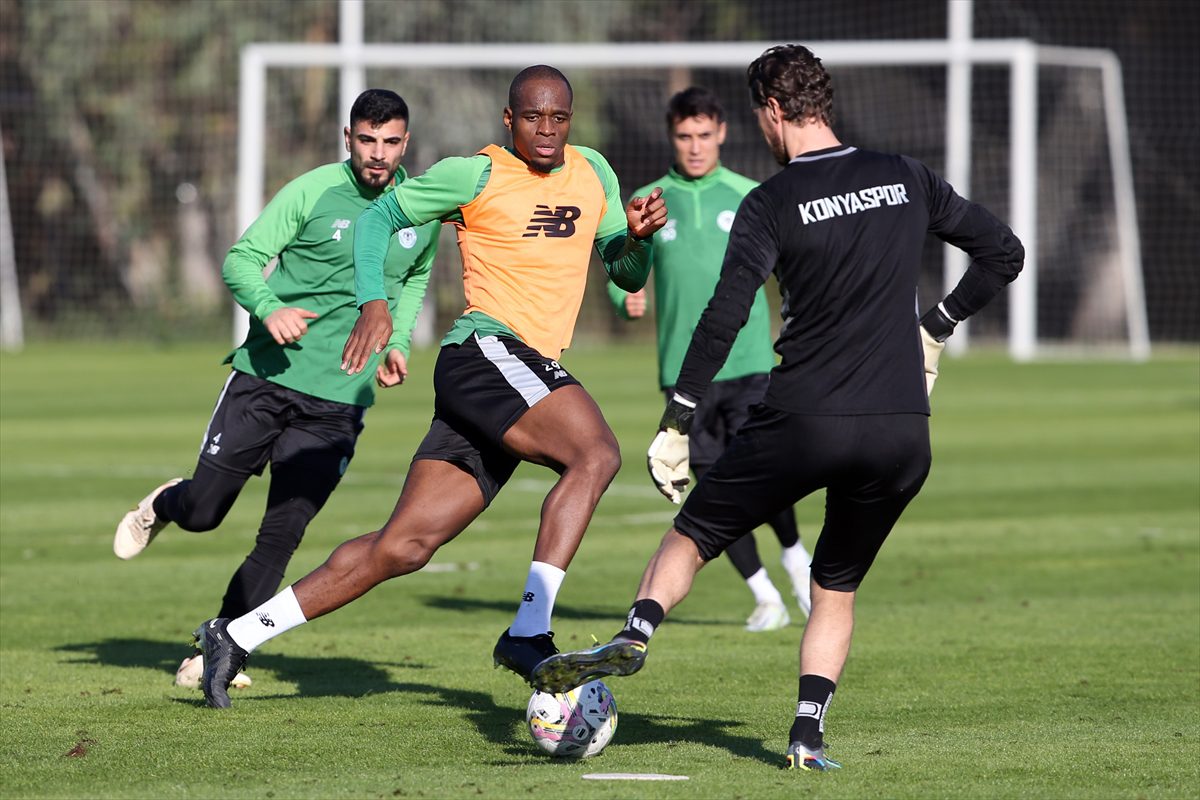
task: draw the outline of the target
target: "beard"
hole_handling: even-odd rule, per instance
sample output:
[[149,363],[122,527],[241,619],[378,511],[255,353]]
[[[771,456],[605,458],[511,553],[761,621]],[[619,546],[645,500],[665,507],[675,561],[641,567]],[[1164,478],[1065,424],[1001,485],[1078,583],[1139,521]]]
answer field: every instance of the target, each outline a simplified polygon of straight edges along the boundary
[[780,166],[785,166],[789,163],[790,159],[785,145],[782,136],[773,136],[772,133],[764,133],[768,145],[772,155]]

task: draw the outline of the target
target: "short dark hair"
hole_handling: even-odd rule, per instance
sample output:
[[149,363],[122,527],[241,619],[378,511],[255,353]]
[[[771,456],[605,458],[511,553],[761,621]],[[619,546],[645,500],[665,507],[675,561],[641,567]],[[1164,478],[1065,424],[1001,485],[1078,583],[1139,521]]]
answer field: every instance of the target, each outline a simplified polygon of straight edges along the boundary
[[717,96],[710,89],[693,86],[675,94],[668,102],[666,117],[668,129],[683,120],[703,116],[712,118],[718,123],[723,123],[725,119],[725,112]]
[[796,122],[817,121],[829,125],[833,123],[833,90],[830,77],[819,59],[808,49],[800,45],[780,45],[768,49],[749,65],[747,75],[752,101],[756,107],[765,106],[768,98],[774,98],[779,103],[785,120]]
[[394,119],[400,119],[407,125],[409,117],[409,110],[405,101],[397,93],[384,89],[368,89],[358,96],[352,106],[350,113],[350,126],[353,127],[359,120],[366,120],[374,128]]
[[516,113],[519,95],[527,83],[538,80],[554,80],[561,81],[566,87],[568,94],[568,101],[573,104],[573,90],[567,78],[560,70],[548,65],[534,65],[524,69],[515,76],[510,85],[508,96],[508,107]]

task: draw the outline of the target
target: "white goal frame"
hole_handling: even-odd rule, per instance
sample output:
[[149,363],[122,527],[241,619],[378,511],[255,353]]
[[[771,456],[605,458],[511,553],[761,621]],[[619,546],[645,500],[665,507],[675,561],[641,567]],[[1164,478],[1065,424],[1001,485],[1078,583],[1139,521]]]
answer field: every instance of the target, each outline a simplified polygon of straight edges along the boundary
[[[1113,52],[1101,49],[1043,46],[1026,39],[911,40],[828,41],[807,43],[827,66],[1007,66],[1010,72],[1009,223],[1026,248],[1024,274],[1009,287],[1009,354],[1017,361],[1028,361],[1045,354],[1038,344],[1036,318],[1038,260],[1037,223],[1037,82],[1039,65],[1095,68],[1101,72],[1110,163],[1113,177],[1117,244],[1120,259],[1130,359],[1143,360],[1149,357],[1150,345],[1121,65]],[[523,68],[531,62],[529,44],[366,44],[351,39],[339,44],[295,43],[257,43],[244,46],[240,59],[237,209],[239,231],[248,227],[264,206],[267,69],[331,66],[342,70],[342,103],[367,68]],[[537,60],[564,68],[745,67],[774,42],[706,42],[702,43],[577,43],[536,46]],[[954,137],[956,121],[970,117],[969,95],[965,107],[948,109],[947,139]],[[244,338],[249,320],[239,307],[234,322],[235,344]],[[947,266],[946,291],[957,281],[954,268]],[[969,147],[956,157],[969,160]]]

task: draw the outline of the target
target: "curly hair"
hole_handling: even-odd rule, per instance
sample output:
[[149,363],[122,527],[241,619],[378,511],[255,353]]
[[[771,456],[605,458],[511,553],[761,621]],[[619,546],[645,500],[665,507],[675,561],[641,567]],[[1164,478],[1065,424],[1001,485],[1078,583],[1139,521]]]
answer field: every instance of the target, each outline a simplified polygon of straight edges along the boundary
[[766,106],[767,98],[774,98],[780,105],[784,119],[793,122],[817,121],[831,126],[833,120],[833,90],[830,77],[819,59],[805,46],[788,44],[771,47],[751,63],[746,73],[753,103],[758,107]]

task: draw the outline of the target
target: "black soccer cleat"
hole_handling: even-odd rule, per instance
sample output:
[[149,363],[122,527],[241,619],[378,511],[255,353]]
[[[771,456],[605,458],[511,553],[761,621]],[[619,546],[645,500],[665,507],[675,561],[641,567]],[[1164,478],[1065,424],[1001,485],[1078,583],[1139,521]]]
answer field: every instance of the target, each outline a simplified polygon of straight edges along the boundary
[[528,682],[535,667],[544,660],[559,652],[553,641],[553,631],[528,637],[512,636],[507,629],[499,638],[493,651],[494,665],[498,667],[502,666],[514,672]]
[[646,660],[647,644],[629,639],[616,638],[611,641],[589,649],[562,653],[546,659],[534,669],[531,679],[532,686],[541,691],[556,693],[566,692],[591,680],[608,675],[630,675],[640,670]]
[[195,632],[195,646],[202,651],[204,664],[201,686],[209,708],[228,708],[232,705],[227,692],[231,683],[241,670],[250,654],[234,642],[226,631],[230,620],[226,618],[214,618],[203,623]]

